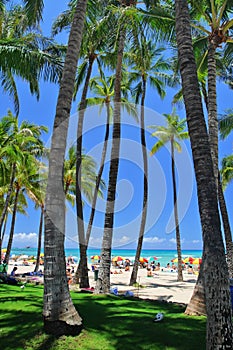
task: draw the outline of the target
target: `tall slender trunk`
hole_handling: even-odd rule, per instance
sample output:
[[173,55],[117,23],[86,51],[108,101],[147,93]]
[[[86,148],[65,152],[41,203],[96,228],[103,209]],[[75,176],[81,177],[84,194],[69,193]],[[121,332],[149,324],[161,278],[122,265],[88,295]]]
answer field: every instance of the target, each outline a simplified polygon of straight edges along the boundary
[[7,247],[6,256],[5,254],[5,259],[7,263],[8,264],[11,251],[13,240],[15,224],[17,211],[18,197],[20,189],[18,186],[16,188],[14,201],[14,205],[13,209],[11,225],[8,242]]
[[142,79],[143,87],[142,95],[141,100],[141,114],[140,118],[141,138],[141,142],[143,161],[144,180],[143,183],[143,202],[141,222],[140,226],[139,235],[135,259],[129,285],[131,286],[136,283],[137,277],[138,272],[139,260],[141,253],[144,235],[147,215],[148,203],[148,164],[146,144],[145,133],[145,124],[144,115],[145,111],[144,107],[146,92],[146,83],[145,79]]
[[64,245],[65,229],[65,203],[63,170],[70,111],[71,107],[78,57],[80,50],[86,10],[87,0],[79,0],[76,7],[70,33],[64,67],[59,92],[56,110],[49,162],[49,170],[46,197],[44,251],[44,304],[43,308],[44,326],[46,332],[56,335],[70,335],[79,334],[82,328],[82,320],[74,306],[70,295],[67,281]]
[[197,184],[198,200],[204,246],[203,253],[203,271],[207,318],[206,349],[228,349],[232,348],[232,316],[230,295],[229,280],[221,229],[218,207],[216,182],[214,174],[209,142],[207,133],[199,88],[194,55],[193,50],[187,1],[181,0],[176,0],[176,34],[178,49],[178,54],[187,119]]
[[2,230],[2,225],[3,227],[5,217],[7,212],[8,206],[12,192],[13,192],[13,186],[15,178],[16,168],[16,163],[13,163],[12,168],[10,183],[9,185],[7,194],[3,209],[1,214],[0,221],[0,233]]
[[175,161],[174,156],[175,158],[174,149],[174,139],[172,139],[171,142],[171,161],[172,173],[173,193],[174,214],[174,215],[176,231],[176,243],[177,247],[178,263],[178,273],[177,280],[179,281],[183,281],[182,266],[181,244],[180,231],[179,227],[178,210],[177,195],[176,184],[175,165]]
[[110,277],[111,257],[112,241],[114,221],[114,213],[116,190],[117,179],[119,163],[120,146],[121,128],[121,85],[122,67],[122,63],[126,33],[126,29],[124,24],[123,24],[120,31],[118,46],[116,73],[114,88],[114,116],[113,135],[110,166],[109,175],[109,179],[107,199],[105,218],[105,222],[101,253],[101,259],[99,269],[99,273],[95,289],[95,293],[108,293],[110,290]]
[[42,205],[41,208],[40,222],[39,226],[38,239],[37,254],[36,263],[35,267],[34,272],[37,272],[39,270],[40,264],[41,245],[42,241],[43,224],[44,212],[44,208]]
[[[216,67],[215,52],[216,50],[214,44],[210,42],[208,49],[208,127],[209,139],[211,154],[213,162],[215,180],[217,185],[218,183],[218,128],[217,109],[216,86]],[[218,185],[216,189],[218,190]]]
[[226,253],[227,261],[229,276],[231,278],[233,278],[233,246],[232,237],[229,219],[225,200],[220,177],[220,175],[218,172],[218,193],[219,203],[222,220],[224,230],[226,249]]
[[79,267],[76,272],[76,280],[79,276],[79,284],[81,288],[89,288],[88,268],[87,261],[87,252],[85,234],[83,218],[83,214],[82,193],[81,183],[82,163],[82,139],[84,118],[86,106],[86,101],[89,83],[91,75],[93,64],[96,56],[94,55],[89,58],[89,64],[84,86],[82,94],[81,101],[79,109],[79,114],[77,136],[77,145],[76,178],[76,203],[77,217],[78,235],[79,239],[80,259]]
[[90,216],[86,233],[86,247],[88,247],[91,231],[94,218],[95,215],[96,203],[99,189],[105,162],[109,137],[110,121],[110,104],[108,103],[106,104],[107,112],[107,118],[105,134],[104,143],[100,164],[100,166],[96,180],[96,184],[92,201],[91,212]]
[[[5,218],[3,229],[1,233],[0,234],[0,253],[2,250],[2,245],[4,238],[6,230],[7,224],[8,213],[7,211]],[[2,255],[1,253],[0,262],[1,264],[2,259]]]

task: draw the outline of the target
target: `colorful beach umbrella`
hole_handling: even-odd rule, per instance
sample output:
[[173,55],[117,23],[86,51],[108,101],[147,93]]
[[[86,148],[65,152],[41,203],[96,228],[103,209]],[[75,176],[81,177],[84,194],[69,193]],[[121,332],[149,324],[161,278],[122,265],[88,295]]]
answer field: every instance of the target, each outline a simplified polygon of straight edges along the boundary
[[145,257],[140,257],[139,260],[140,263],[148,263],[148,259],[144,258]]
[[196,258],[194,258],[190,256],[188,258],[187,256],[184,260],[185,263],[189,263],[192,264],[195,259]]
[[115,262],[117,262],[125,260],[125,258],[121,256],[117,256],[113,257],[112,261]]
[[153,256],[149,258],[149,262],[151,262],[159,259],[155,256]]
[[4,248],[0,251],[3,253],[6,253],[7,249],[8,248]]
[[192,263],[193,264],[195,264],[200,265],[202,262],[202,258],[195,258]]
[[94,255],[90,257],[92,258],[90,259],[95,260],[100,260],[101,257],[98,255]]
[[[178,256],[177,258],[173,258],[171,261],[171,262],[176,263],[178,262]],[[182,259],[181,262],[183,264],[186,262]]]

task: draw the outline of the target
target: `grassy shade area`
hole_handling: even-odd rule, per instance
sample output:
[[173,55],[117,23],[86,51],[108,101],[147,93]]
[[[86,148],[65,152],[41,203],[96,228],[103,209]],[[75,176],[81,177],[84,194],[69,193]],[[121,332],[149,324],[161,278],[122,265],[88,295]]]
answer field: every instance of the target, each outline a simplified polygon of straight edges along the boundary
[[[22,289],[18,286],[13,286],[0,284],[0,328],[1,350],[17,350],[21,349],[32,350],[74,350],[78,349],[83,350],[160,350],[188,350],[205,349],[205,333],[206,321],[205,317],[192,317],[184,315],[184,310],[182,306],[169,303],[162,303],[154,301],[147,301],[110,295],[94,295],[87,293],[75,292],[71,293],[73,301],[83,319],[84,328],[80,336],[72,337],[62,337],[56,338],[44,333],[42,317],[43,287],[39,285],[27,285]],[[161,311],[164,315],[164,319],[160,322],[153,322],[154,316]]]

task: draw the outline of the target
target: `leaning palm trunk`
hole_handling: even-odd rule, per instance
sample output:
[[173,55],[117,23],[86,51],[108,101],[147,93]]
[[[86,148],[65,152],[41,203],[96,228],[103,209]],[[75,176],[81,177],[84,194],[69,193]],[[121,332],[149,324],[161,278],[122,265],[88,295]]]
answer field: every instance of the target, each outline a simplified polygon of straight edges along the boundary
[[218,193],[219,203],[222,220],[224,231],[225,239],[226,251],[227,261],[229,276],[231,278],[233,278],[233,246],[232,237],[229,219],[225,200],[220,177],[219,173],[218,180]]
[[13,240],[15,224],[16,220],[17,208],[18,203],[18,199],[20,188],[17,186],[16,188],[14,200],[14,205],[13,209],[11,225],[9,237],[7,247],[6,256],[5,254],[5,259],[8,264],[9,260],[9,259],[11,251]]
[[204,287],[203,268],[203,263],[200,268],[199,274],[191,299],[185,310],[185,314],[190,315],[194,315],[198,316],[202,315],[206,315],[205,296]]
[[12,166],[12,169],[10,182],[8,190],[4,204],[4,206],[1,214],[0,221],[0,234],[2,231],[2,229],[4,222],[5,217],[7,212],[8,206],[12,192],[13,192],[13,186],[15,178],[16,168],[16,163],[14,162]]
[[[7,211],[5,218],[4,224],[2,232],[0,232],[0,253],[2,250],[2,245],[4,238],[6,230],[7,224],[8,213]],[[2,255],[0,257],[0,262],[1,264]]]
[[110,105],[109,101],[106,105],[107,111],[107,118],[105,134],[104,143],[100,164],[100,166],[96,180],[96,185],[94,191],[92,202],[92,207],[90,216],[86,233],[86,247],[88,247],[93,222],[95,214],[96,203],[99,189],[105,162],[109,137],[109,132],[110,126],[109,128],[110,122]]
[[77,218],[78,234],[79,240],[80,258],[80,262],[76,272],[76,280],[80,279],[79,280],[80,288],[89,288],[88,268],[87,261],[87,254],[85,234],[84,228],[83,215],[83,210],[82,197],[81,193],[82,191],[81,184],[82,162],[82,143],[83,125],[86,106],[86,101],[89,83],[91,75],[93,64],[96,56],[94,55],[89,58],[89,64],[84,86],[82,94],[80,106],[79,111],[78,128],[77,135],[77,150],[76,173],[76,198]]
[[51,147],[49,163],[49,170],[46,197],[45,226],[44,249],[45,262],[44,269],[44,305],[43,309],[44,325],[45,330],[49,333],[57,335],[72,334],[79,334],[82,328],[82,320],[75,308],[71,299],[68,286],[66,274],[66,267],[64,246],[65,228],[65,199],[63,179],[63,168],[65,155],[69,116],[71,105],[78,57],[80,49],[86,9],[87,4],[87,0],[79,0],[76,8],[70,33],[63,73],[59,93],[56,110]]
[[232,348],[232,317],[228,271],[225,256],[224,246],[222,238],[220,221],[218,207],[216,182],[214,174],[209,142],[207,133],[196,71],[196,67],[192,44],[189,16],[187,2],[183,0],[176,0],[176,29],[179,60],[183,91],[193,158],[197,185],[199,210],[200,214],[204,247],[203,252],[203,276],[205,295],[207,319],[206,349],[228,349]]
[[121,87],[122,65],[123,54],[125,41],[126,31],[125,25],[122,23],[119,39],[117,60],[115,84],[114,85],[114,116],[113,134],[111,156],[109,175],[109,179],[107,200],[105,218],[105,223],[104,230],[101,253],[101,260],[99,268],[99,275],[96,284],[95,293],[108,293],[110,290],[110,278],[111,256],[112,240],[113,234],[114,214],[116,187],[119,163],[121,128]]
[[129,285],[131,286],[135,284],[137,279],[139,260],[141,253],[143,241],[146,222],[148,205],[148,164],[146,144],[145,133],[145,120],[144,122],[145,117],[144,116],[145,112],[144,105],[146,93],[146,83],[144,79],[143,80],[143,88],[141,100],[141,119],[140,117],[141,126],[140,124],[141,130],[141,141],[143,160],[144,180],[143,185],[144,183],[143,192],[143,204],[141,222],[140,226],[139,235],[135,259]]
[[177,194],[176,185],[175,166],[175,161],[174,156],[175,158],[174,149],[174,139],[171,139],[171,149],[172,173],[173,193],[174,214],[174,215],[176,231],[176,243],[177,247],[178,263],[178,273],[177,280],[179,281],[183,281],[182,266],[181,246],[180,230],[179,227],[178,211]]
[[44,213],[44,209],[42,205],[41,207],[40,223],[39,225],[38,242],[37,251],[37,255],[35,267],[34,272],[37,272],[39,270],[40,264],[40,259],[41,249],[42,239],[43,223]]

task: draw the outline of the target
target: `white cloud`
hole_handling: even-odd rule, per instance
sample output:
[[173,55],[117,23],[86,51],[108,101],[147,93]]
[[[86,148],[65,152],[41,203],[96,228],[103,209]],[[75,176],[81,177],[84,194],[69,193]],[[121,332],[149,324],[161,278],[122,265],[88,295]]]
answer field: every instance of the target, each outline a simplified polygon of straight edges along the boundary
[[[38,237],[37,233],[15,233],[13,239],[13,245],[16,247],[28,246],[32,246],[37,247]],[[6,240],[8,240],[8,237],[6,237]]]
[[147,243],[161,243],[167,240],[164,238],[160,238],[156,236],[154,237],[148,237],[144,238],[144,242]]
[[193,240],[192,243],[195,244],[201,243],[201,241],[199,240]]
[[[168,241],[174,244],[176,244],[176,238],[172,238]],[[183,239],[182,238],[181,243],[184,243],[185,241],[185,239]]]

